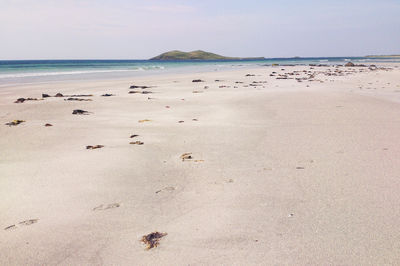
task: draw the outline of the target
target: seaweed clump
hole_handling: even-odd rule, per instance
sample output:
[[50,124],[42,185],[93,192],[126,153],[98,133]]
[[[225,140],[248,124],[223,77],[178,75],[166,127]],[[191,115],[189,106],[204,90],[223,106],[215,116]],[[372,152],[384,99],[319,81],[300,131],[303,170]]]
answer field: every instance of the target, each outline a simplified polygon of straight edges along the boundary
[[130,144],[137,145],[142,145],[145,143],[140,141],[136,141],[134,142],[130,142]]
[[78,109],[74,109],[76,110],[73,110],[72,114],[77,115],[85,115],[89,114],[89,112],[84,110]]
[[141,241],[147,245],[147,250],[157,247],[159,244],[160,239],[167,235],[167,233],[153,232],[147,235],[144,235],[141,240]]
[[26,122],[23,120],[14,120],[5,124],[6,125],[7,125],[11,127],[12,126],[16,126],[20,124]]
[[192,153],[185,153],[180,156],[180,158],[183,160],[181,161],[192,160],[193,158]]
[[97,149],[103,148],[105,146],[103,145],[93,145],[95,146],[90,145],[85,147],[87,148],[86,149],[92,150]]

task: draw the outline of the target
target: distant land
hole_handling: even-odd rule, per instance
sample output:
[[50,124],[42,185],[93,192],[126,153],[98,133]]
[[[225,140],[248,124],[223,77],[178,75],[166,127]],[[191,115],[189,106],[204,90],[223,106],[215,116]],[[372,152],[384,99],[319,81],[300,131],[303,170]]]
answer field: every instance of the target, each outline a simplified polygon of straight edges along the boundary
[[400,58],[400,55],[367,55],[369,56],[365,56],[368,58]]
[[266,59],[263,57],[243,57],[245,58],[237,57],[227,57],[212,53],[200,50],[189,52],[184,52],[176,50],[172,51],[170,51],[159,55],[150,59],[151,60],[249,60]]

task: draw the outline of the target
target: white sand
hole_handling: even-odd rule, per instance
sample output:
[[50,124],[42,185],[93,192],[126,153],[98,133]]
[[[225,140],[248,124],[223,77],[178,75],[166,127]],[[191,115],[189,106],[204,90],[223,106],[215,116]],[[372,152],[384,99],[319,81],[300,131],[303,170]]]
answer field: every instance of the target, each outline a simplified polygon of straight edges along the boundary
[[[147,77],[130,80],[95,81],[37,84],[0,88],[0,265],[202,265],[206,264],[243,265],[369,265],[400,264],[400,140],[400,70],[364,72],[345,76],[316,76],[317,81],[277,80],[269,75],[274,71],[279,73],[310,69],[306,67],[267,67],[250,70]],[[41,97],[41,93],[94,94],[91,102],[68,102],[60,98],[47,98],[42,101],[30,101],[20,104],[12,103],[19,97]],[[140,237],[154,231],[169,233],[156,248],[146,251]],[[127,94],[131,84],[157,86],[150,89],[154,94]],[[182,161],[179,155],[190,151],[196,161]],[[14,128],[3,125],[15,119],[27,120]],[[73,109],[83,109],[93,113],[81,116],[71,114]],[[106,146],[97,150],[86,150],[85,146],[99,144]],[[256,87],[246,86],[253,81],[268,81]],[[18,223],[31,219],[38,219],[36,223],[25,225]],[[130,141],[143,140],[144,145],[129,145]],[[99,97],[104,93],[115,93],[116,97]],[[101,210],[116,202],[120,207]],[[204,83],[191,83],[196,78],[204,79]],[[133,134],[141,135],[135,139],[128,138]],[[44,123],[51,123],[54,127],[44,127]],[[139,123],[143,118],[153,121]],[[248,72],[257,76],[245,77]],[[326,72],[327,68],[313,69]]]

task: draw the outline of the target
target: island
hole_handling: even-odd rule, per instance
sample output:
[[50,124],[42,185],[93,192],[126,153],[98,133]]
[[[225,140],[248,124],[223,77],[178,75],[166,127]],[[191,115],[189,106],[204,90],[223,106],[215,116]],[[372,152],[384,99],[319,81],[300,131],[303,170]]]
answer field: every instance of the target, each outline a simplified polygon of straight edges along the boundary
[[151,60],[262,60],[266,58],[262,57],[247,57],[243,58],[239,57],[227,57],[212,53],[203,51],[202,50],[198,50],[190,52],[184,52],[177,50],[173,50],[175,51],[170,51],[159,55],[150,59]]

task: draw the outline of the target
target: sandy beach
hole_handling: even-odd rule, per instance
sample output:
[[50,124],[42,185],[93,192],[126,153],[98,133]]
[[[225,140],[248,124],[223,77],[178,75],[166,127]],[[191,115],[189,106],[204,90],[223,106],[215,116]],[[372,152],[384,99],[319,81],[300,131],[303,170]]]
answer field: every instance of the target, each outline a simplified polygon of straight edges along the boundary
[[[400,264],[400,193],[400,68],[396,65],[380,65],[378,69],[363,67],[339,67],[281,66],[211,72],[159,75],[127,79],[41,83],[7,86],[0,88],[0,230],[0,265],[396,265]],[[160,240],[158,246],[148,250],[141,240],[143,236],[153,232],[167,233]],[[15,120],[25,121],[15,126],[4,125]],[[37,99],[14,103],[20,97]],[[89,113],[71,114],[78,109]],[[97,150],[86,147],[101,145]],[[53,97],[59,92],[65,97]],[[42,99],[42,93],[51,96]]]

